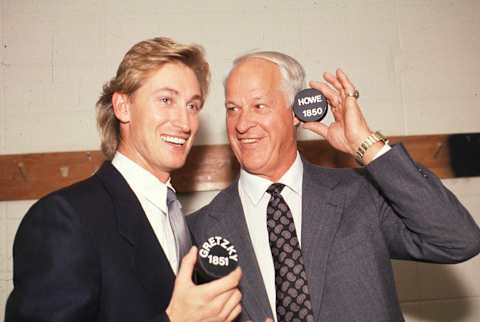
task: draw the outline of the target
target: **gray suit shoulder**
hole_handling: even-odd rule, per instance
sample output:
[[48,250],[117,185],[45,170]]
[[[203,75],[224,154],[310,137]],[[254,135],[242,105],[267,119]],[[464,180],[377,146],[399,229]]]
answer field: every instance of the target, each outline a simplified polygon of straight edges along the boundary
[[217,220],[210,216],[209,214],[213,213],[216,209],[220,209],[222,213],[225,207],[228,207],[229,201],[232,197],[233,194],[238,193],[237,185],[239,181],[235,180],[230,186],[220,191],[208,204],[194,212],[186,216],[187,223],[194,236],[208,227]]
[[353,185],[361,185],[368,184],[372,183],[368,176],[368,172],[363,168],[327,168],[316,165],[309,162],[310,161],[303,160],[304,168],[304,176],[306,175],[310,176],[313,181],[321,182],[322,184],[327,186],[332,189],[338,186],[345,186],[350,187]]

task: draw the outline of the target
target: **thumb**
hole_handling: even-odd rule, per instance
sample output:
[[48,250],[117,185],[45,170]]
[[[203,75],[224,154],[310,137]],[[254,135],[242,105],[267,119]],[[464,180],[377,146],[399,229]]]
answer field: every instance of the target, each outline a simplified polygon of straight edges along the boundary
[[192,283],[192,276],[196,261],[197,257],[197,248],[194,246],[192,246],[188,253],[184,256],[181,262],[177,278],[178,281],[186,283]]
[[329,127],[320,122],[309,122],[305,123],[302,123],[302,127],[311,131],[321,136],[325,139],[327,138],[328,128]]

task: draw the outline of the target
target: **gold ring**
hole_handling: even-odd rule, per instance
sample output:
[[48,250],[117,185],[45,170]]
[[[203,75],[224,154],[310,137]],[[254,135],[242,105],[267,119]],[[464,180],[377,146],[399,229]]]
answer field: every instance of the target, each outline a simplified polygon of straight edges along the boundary
[[352,97],[356,99],[360,98],[359,97],[359,92],[358,90],[354,90],[354,92],[353,93],[347,92],[346,91],[346,96],[348,97]]

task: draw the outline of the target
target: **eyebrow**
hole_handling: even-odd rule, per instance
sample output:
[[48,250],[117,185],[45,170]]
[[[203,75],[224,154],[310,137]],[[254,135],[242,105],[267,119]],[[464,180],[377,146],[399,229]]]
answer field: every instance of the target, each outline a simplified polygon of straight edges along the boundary
[[166,91],[171,92],[174,94],[178,95],[179,93],[178,91],[172,88],[167,87],[164,87],[157,89],[153,91],[153,93],[157,93],[162,91]]
[[190,101],[194,100],[198,100],[203,101],[203,99],[201,95],[197,94],[193,96],[188,100]]
[[[255,102],[268,100],[268,96],[267,95],[263,95],[259,94],[252,97],[250,99]],[[225,105],[230,104],[236,104],[234,100],[225,100]]]
[[255,101],[264,100],[268,99],[268,96],[266,95],[258,95],[251,98]]
[[[168,87],[164,87],[158,89],[153,92],[155,94],[159,92],[166,91],[170,92],[175,95],[179,95],[179,92],[176,90],[172,88]],[[188,99],[188,101],[199,100],[203,102],[203,99],[201,95],[200,94],[196,94],[192,96],[192,97]]]

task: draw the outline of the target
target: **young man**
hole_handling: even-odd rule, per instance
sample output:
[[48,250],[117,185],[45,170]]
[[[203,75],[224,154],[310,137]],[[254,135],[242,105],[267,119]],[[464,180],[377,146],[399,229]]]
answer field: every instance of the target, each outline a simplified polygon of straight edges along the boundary
[[224,236],[236,246],[244,276],[240,284],[244,300],[240,320],[262,321],[267,317],[275,317],[277,321],[368,322],[391,322],[404,321],[396,294],[390,258],[444,263],[462,262],[480,252],[480,231],[468,212],[434,175],[416,164],[400,144],[389,148],[383,136],[370,130],[358,104],[358,92],[341,69],[334,75],[325,73],[326,83],[310,82],[311,86],[323,92],[332,108],[334,122],[328,126],[321,123],[307,123],[302,126],[322,135],[334,148],[358,157],[365,167],[359,171],[351,169],[328,169],[317,167],[302,159],[297,149],[296,128],[299,123],[291,109],[295,93],[304,88],[304,72],[302,66],[293,58],[278,52],[255,52],[236,59],[225,83],[225,98],[227,131],[231,147],[241,166],[240,178],[217,196],[210,204],[188,219],[195,238],[200,241],[209,236]]
[[184,45],[167,38],[155,38],[135,44],[124,57],[114,78],[104,86],[103,92],[97,104],[97,122],[102,134],[102,149],[108,159],[94,175],[86,180],[52,193],[41,199],[28,211],[18,230],[14,246],[14,289],[7,302],[6,322],[38,321],[61,322],[86,321],[120,322],[173,321],[232,321],[240,312],[240,293],[237,287],[242,273],[238,270],[223,278],[208,284],[197,286],[192,283],[191,277],[196,258],[196,249],[191,247],[190,236],[170,182],[170,172],[183,166],[198,128],[199,114],[207,94],[209,82],[209,68],[201,48],[195,45]]

